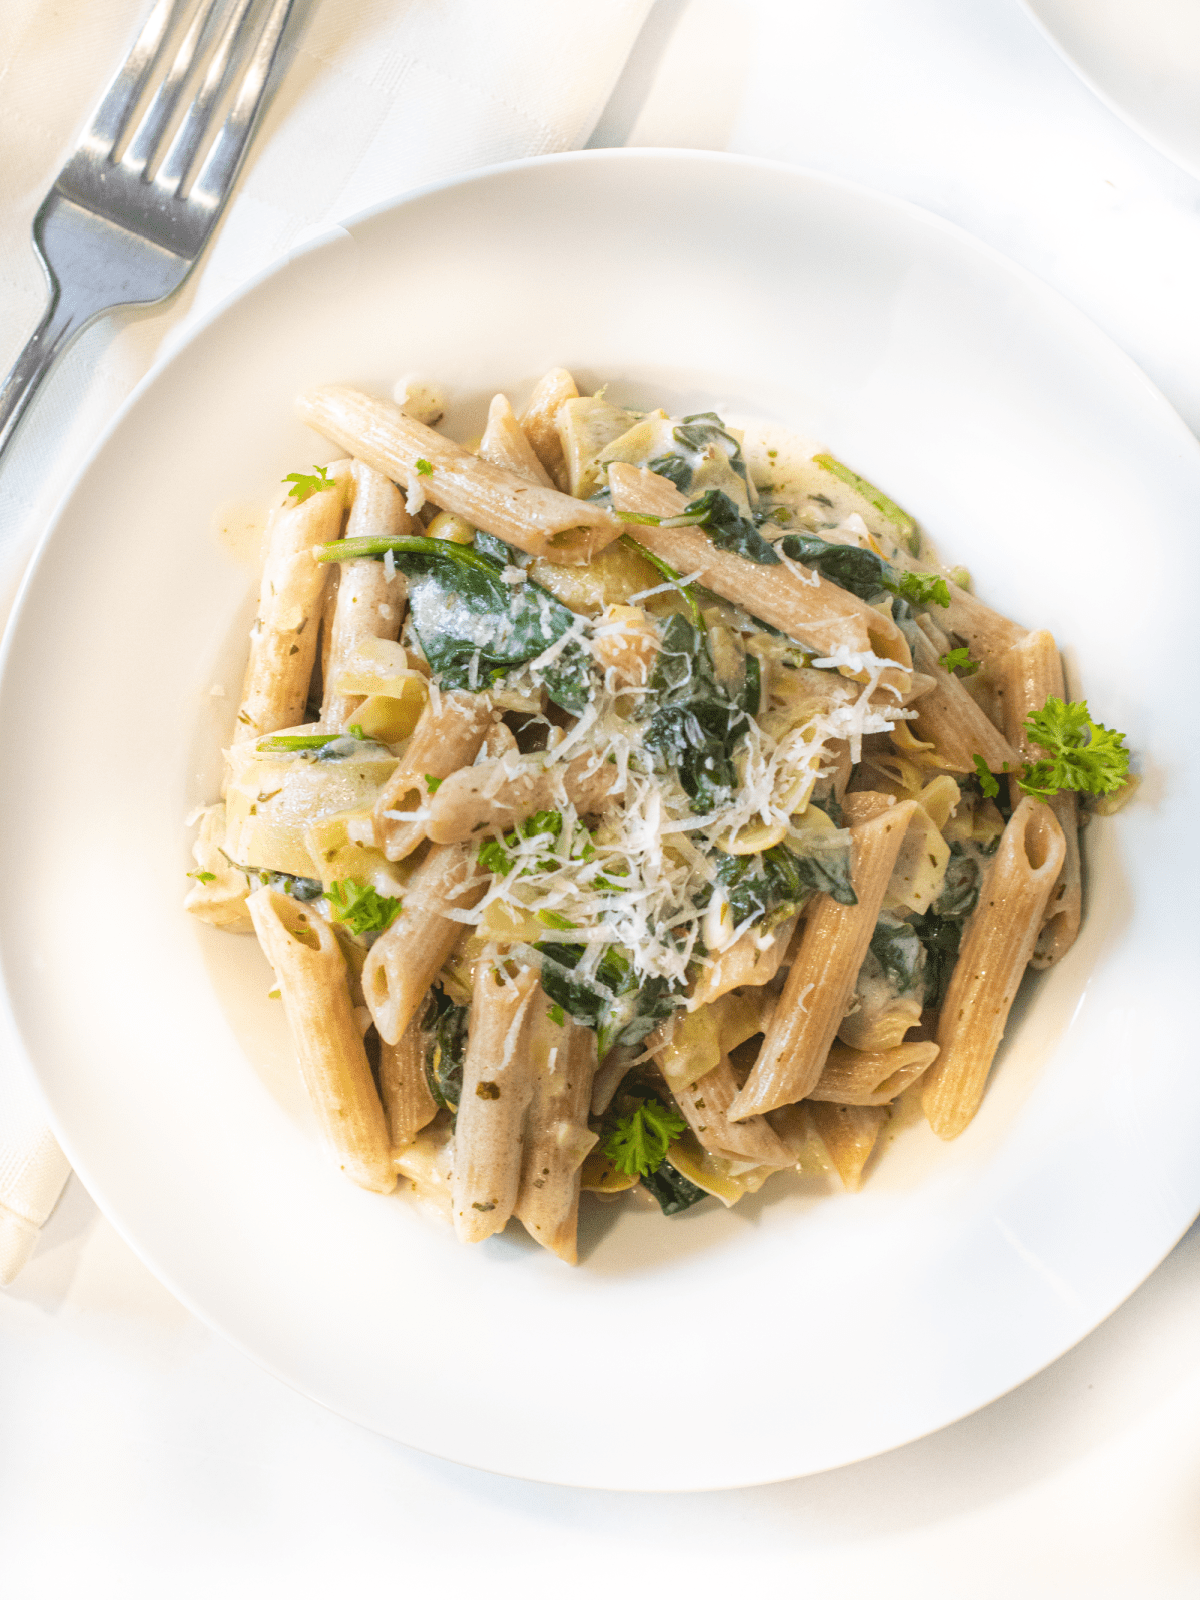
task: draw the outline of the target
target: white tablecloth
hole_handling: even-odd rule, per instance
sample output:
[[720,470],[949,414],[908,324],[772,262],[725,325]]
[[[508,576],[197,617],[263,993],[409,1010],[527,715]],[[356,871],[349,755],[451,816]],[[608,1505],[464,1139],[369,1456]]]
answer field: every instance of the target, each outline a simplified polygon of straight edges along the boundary
[[[787,1485],[704,1496],[621,1496],[531,1486],[439,1463],[364,1433],[287,1390],[198,1324],[148,1275],[72,1180],[29,1268],[0,1301],[0,1582],[13,1596],[310,1596],[378,1591],[455,1596],[569,1591],[587,1597],[687,1587],[699,1595],[770,1584],[782,1593],[960,1600],[1194,1596],[1200,1589],[1195,1486],[1200,1476],[1200,1228],[1194,1229],[1130,1302],[1073,1352],[1030,1383],[953,1428],[874,1461]],[[1200,185],[1144,144],[1078,82],[1012,0],[657,0],[591,142],[726,149],[795,161],[901,194],[957,222],[1050,281],[1109,331],[1200,430]],[[389,6],[369,0],[325,0],[310,7],[307,39],[324,41],[287,81],[249,186],[243,241],[223,240],[181,307],[93,331],[58,378],[40,420],[52,442],[24,443],[0,480],[0,579],[10,585],[71,464],[195,302],[228,288],[234,265],[294,243],[299,224],[360,207],[406,181],[384,155],[395,106],[380,97],[381,146],[329,144],[324,160],[297,170],[289,140],[302,138],[306,100],[342,86],[336,64],[356,36],[387,41]],[[29,50],[43,73],[34,123],[13,124],[11,78],[0,77],[0,179],[8,140],[42,140],[44,177],[28,194],[0,184],[0,361],[38,310],[39,276],[21,241],[46,178],[122,48],[142,0],[6,0],[31,26]]]

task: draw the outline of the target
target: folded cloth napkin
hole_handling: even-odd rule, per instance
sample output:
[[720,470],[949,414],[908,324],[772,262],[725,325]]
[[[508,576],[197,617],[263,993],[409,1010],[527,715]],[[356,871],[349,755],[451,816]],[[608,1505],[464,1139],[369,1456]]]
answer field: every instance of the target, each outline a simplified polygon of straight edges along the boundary
[[[0,611],[6,611],[34,544],[76,467],[125,395],[204,311],[315,231],[410,188],[496,162],[580,147],[588,139],[651,7],[650,0],[326,0],[297,14],[284,47],[284,71],[214,242],[184,291],[164,309],[87,334],[65,358],[34,406],[0,473]],[[54,0],[5,0],[0,25],[0,79],[5,85],[5,120],[0,139],[5,198],[0,207],[0,281],[8,315],[0,335],[0,372],[11,362],[43,311],[44,287],[28,242],[33,213],[149,9],[151,0],[90,0],[85,13]],[[69,1173],[15,1045],[0,1054],[0,1284],[9,1283],[26,1261]]]

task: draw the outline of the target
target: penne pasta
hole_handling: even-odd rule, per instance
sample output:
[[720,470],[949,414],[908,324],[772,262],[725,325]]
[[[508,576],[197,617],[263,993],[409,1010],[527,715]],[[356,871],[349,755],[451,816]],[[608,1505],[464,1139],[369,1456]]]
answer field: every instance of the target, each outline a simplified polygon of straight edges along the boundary
[[234,730],[235,743],[248,741],[302,723],[316,656],[328,570],[313,558],[313,546],[338,539],[348,491],[350,463],[335,464],[330,487],[275,512],[269,524],[258,611],[251,633],[249,660]]
[[558,411],[563,402],[578,397],[579,391],[571,374],[562,368],[555,368],[546,373],[535,386],[528,402],[519,419],[520,425],[542,466],[559,489],[566,490],[568,481],[565,461],[557,424]]
[[555,485],[518,421],[506,396],[497,394],[490,404],[487,425],[477,453],[482,459],[541,486],[552,489]]
[[289,897],[263,887],[246,901],[260,944],[275,973],[301,1073],[324,1138],[342,1169],[360,1186],[382,1193],[391,1192],[396,1182],[387,1125],[352,1008],[345,962],[329,925]]
[[780,1168],[793,1164],[789,1150],[763,1116],[753,1116],[739,1122],[730,1121],[727,1114],[738,1093],[739,1087],[729,1057],[723,1054],[715,1067],[687,1088],[674,1088],[675,1099],[700,1144],[711,1154]]
[[846,1189],[854,1192],[861,1186],[863,1173],[888,1115],[886,1108],[871,1106],[810,1102],[808,1106],[814,1127]]
[[425,1071],[426,1037],[420,1025],[420,1017],[415,1017],[396,1044],[381,1041],[379,1076],[380,1095],[386,1116],[393,1150],[399,1152],[412,1144],[418,1133],[432,1122],[439,1109],[429,1089]]
[[375,838],[390,860],[400,860],[414,852],[427,836],[426,821],[394,814],[419,811],[430,801],[430,779],[436,784],[473,763],[494,724],[495,711],[488,697],[456,692],[442,694],[426,706],[401,760],[376,801],[373,814]]
[[816,1084],[809,1093],[807,1100],[859,1106],[880,1106],[891,1102],[919,1079],[937,1057],[940,1047],[932,1041],[913,1042],[870,1052],[835,1043],[832,1047]]
[[438,432],[404,414],[396,405],[347,388],[325,387],[303,395],[297,405],[303,421],[380,472],[401,482],[409,490],[409,510],[418,509],[425,499],[533,555],[560,562],[585,562],[619,535],[621,526],[607,510],[543,487],[470,454]]
[[974,756],[979,755],[991,772],[1005,772],[1019,767],[1020,759],[1014,747],[990,721],[959,679],[940,665],[937,653],[922,631],[918,635],[913,654],[915,668],[933,680],[933,688],[915,702],[916,720],[910,725],[917,739],[931,743],[936,749],[942,766],[951,771],[971,774],[975,771]]
[[570,1265],[577,1261],[577,1223],[583,1162],[597,1143],[597,1134],[588,1127],[588,1111],[597,1062],[595,1033],[567,1018],[558,1023],[551,1015],[549,1002],[539,988],[532,1003],[525,1045],[530,1054],[534,1075],[523,1144],[521,1174],[514,1214],[534,1239]]
[[[363,699],[363,695],[338,693],[336,681],[350,665],[365,639],[398,639],[405,600],[405,580],[401,573],[390,578],[381,562],[368,559],[340,563],[328,634],[329,648],[322,661],[324,688],[319,726],[322,731],[342,731]],[[353,501],[346,522],[345,538],[402,536],[413,526],[397,489],[389,480],[360,461],[354,461],[350,470],[353,486]]]
[[821,895],[810,910],[781,998],[748,1081],[728,1110],[729,1120],[738,1121],[805,1098],[817,1081],[849,1002],[907,828],[916,807],[911,801],[897,805],[870,821],[852,828],[852,873],[857,904],[847,907]]
[[485,891],[485,881],[474,873],[472,857],[452,845],[432,850],[408,881],[401,911],[372,946],[363,968],[363,997],[382,1040],[395,1046],[416,1015],[429,987],[463,935],[463,924],[453,916],[471,908]]
[[[1037,760],[1040,751],[1029,740],[1024,726],[1026,719],[1044,705],[1050,695],[1065,700],[1065,685],[1061,657],[1051,633],[1041,630],[1027,634],[1006,653],[998,673],[998,695],[1005,727],[1022,760]],[[1063,832],[1066,850],[1062,870],[1050,896],[1031,962],[1034,967],[1046,968],[1056,963],[1076,941],[1082,917],[1082,873],[1079,843],[1077,798],[1071,791],[1062,790],[1048,801]],[[1010,801],[1015,807],[1022,796],[1016,776],[1009,780]]]
[[517,1203],[521,1179],[524,1121],[534,1093],[536,1075],[529,1037],[533,1003],[538,992],[537,973],[527,967],[510,979],[494,963],[485,963],[477,978],[471,1004],[469,1034],[455,1133],[455,1158],[452,1185],[452,1207],[455,1230],[461,1243],[479,1242],[504,1229]]
[[1059,824],[1050,807],[1027,797],[1018,805],[1005,829],[977,908],[966,927],[936,1033],[940,1054],[923,1083],[922,1104],[931,1127],[942,1139],[953,1139],[966,1127],[976,1112],[1022,976],[1033,953],[1047,902],[1065,859],[1065,841]]
[[505,830],[536,812],[569,803],[581,814],[595,812],[616,799],[617,770],[586,753],[567,763],[546,765],[536,758],[524,759],[504,758],[457,771],[442,784],[428,802],[429,819],[424,824],[426,836],[437,844],[462,843],[486,828]]

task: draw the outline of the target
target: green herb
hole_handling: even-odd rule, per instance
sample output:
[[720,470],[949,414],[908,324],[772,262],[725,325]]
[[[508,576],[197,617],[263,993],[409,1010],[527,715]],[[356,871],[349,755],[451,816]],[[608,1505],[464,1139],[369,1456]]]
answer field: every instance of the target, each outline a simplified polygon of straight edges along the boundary
[[206,884],[215,881],[216,875],[207,871],[201,870],[194,872],[188,873],[187,876],[195,879],[202,884]]
[[558,1026],[562,1026],[565,1021],[565,1013],[563,1007],[556,1003],[550,1005],[548,1009],[548,1016],[551,1021]]
[[415,464],[417,473],[422,476],[429,476],[433,475],[434,469],[431,463],[426,459],[422,457],[417,457]]
[[924,1006],[941,1009],[960,947],[964,918],[957,916],[942,916],[932,909],[914,917],[910,923],[925,949],[924,988]]
[[637,715],[646,725],[642,743],[663,769],[673,769],[686,793],[692,798],[692,809],[702,815],[714,809],[734,792],[738,781],[731,753],[746,727],[746,713],[740,701],[731,699],[717,683],[707,635],[681,615],[668,618]]
[[[576,615],[536,582],[527,581],[517,589],[502,580],[503,563],[471,547],[444,540],[404,536],[335,541],[320,547],[317,559],[323,562],[383,556],[390,550],[409,581],[409,609],[420,644],[441,688],[487,690],[513,670],[538,657],[576,625]],[[589,694],[588,656],[574,639],[540,673],[550,698],[563,709],[577,715],[587,706]]]
[[858,904],[851,877],[849,843],[843,838],[833,847],[810,855],[800,855],[782,843],[754,856],[718,855],[714,881],[728,894],[734,925],[780,913],[776,920],[783,920],[801,908],[814,892],[824,892],[843,905]]
[[385,931],[401,909],[401,899],[380,895],[373,885],[364,884],[353,879],[346,879],[333,882],[328,891],[328,898],[335,918],[357,936]]
[[[494,838],[481,841],[477,851],[477,861],[481,866],[499,876],[506,876],[515,864],[509,851],[515,851],[521,839],[530,840],[545,836],[556,842],[562,831],[562,814],[555,810],[542,810],[532,815],[503,837],[503,842]],[[537,863],[537,870],[551,870],[555,864],[552,858],[544,858]],[[585,842],[584,850],[590,846]]]
[[814,534],[792,533],[780,540],[778,547],[791,559],[803,563],[822,577],[864,600],[879,599],[895,575],[895,570],[879,556],[869,550],[825,540]]
[[429,794],[435,794],[444,780],[429,774],[424,774],[424,780]]
[[323,735],[273,735],[258,742],[256,749],[261,753],[284,753],[298,751],[321,749],[338,739],[341,735],[333,734]]
[[885,588],[915,606],[927,606],[935,603],[942,607],[950,607],[949,587],[945,578],[934,574],[906,572],[898,576],[898,581],[885,581]]
[[814,462],[859,494],[895,528],[900,539],[912,554],[917,554],[919,546],[919,532],[916,521],[880,490],[832,456],[822,453],[813,457]]
[[301,503],[312,494],[336,487],[335,480],[328,476],[323,466],[314,466],[313,474],[291,473],[281,481],[291,485],[288,492],[289,497],[295,497],[297,503]]
[[981,663],[971,658],[968,647],[962,646],[951,650],[939,658],[939,664],[948,672],[956,672],[964,677],[971,676],[980,670]]
[[643,1176],[641,1183],[658,1203],[664,1215],[669,1216],[675,1215],[708,1198],[708,1193],[693,1183],[671,1165],[669,1161],[664,1161],[655,1173]]
[[349,727],[349,735],[353,738],[361,742],[367,742],[367,735],[364,733],[362,725],[358,723],[352,723]]
[[1067,702],[1051,695],[1042,708],[1028,717],[1023,728],[1029,741],[1047,753],[1044,758],[1026,765],[1017,783],[1023,793],[1046,800],[1064,789],[1101,795],[1120,788],[1129,775],[1129,753],[1124,746],[1124,734],[1093,722],[1086,701]]
[[985,798],[995,797],[999,792],[999,783],[990,771],[985,760],[979,753],[972,755],[972,761],[978,778],[981,791]]
[[542,909],[535,913],[537,920],[547,927],[559,931],[574,929],[579,925],[571,921],[561,914],[549,909]]
[[319,898],[324,892],[323,884],[320,880],[255,868],[241,868],[250,876],[257,876],[261,884],[301,902],[310,902]]
[[652,1097],[640,1102],[631,1113],[612,1118],[601,1137],[600,1143],[602,1151],[616,1169],[627,1175],[640,1177],[657,1171],[664,1161],[670,1143],[686,1129],[686,1122],[678,1113]]
[[982,871],[976,855],[966,853],[958,842],[951,845],[951,853],[941,893],[931,908],[938,916],[966,918],[977,906],[982,879]]

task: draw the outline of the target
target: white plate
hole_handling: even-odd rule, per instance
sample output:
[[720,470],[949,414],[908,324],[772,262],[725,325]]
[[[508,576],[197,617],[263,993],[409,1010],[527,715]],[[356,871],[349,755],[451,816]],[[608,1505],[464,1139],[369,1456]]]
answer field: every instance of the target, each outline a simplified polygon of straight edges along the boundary
[[[71,1160],[107,1215],[183,1302],[299,1390],[396,1439],[461,1462],[564,1484],[664,1489],[736,1485],[812,1472],[888,1449],[958,1418],[1031,1375],[1094,1327],[1159,1262],[1200,1206],[1200,1097],[1189,990],[1196,906],[1190,678],[1200,451],[1179,420],[1126,359],[1064,302],[963,235],[915,210],[821,177],[704,153],[595,152],[495,170],[384,208],[269,274],[226,306],[136,394],[81,477],[39,557],[10,634],[0,700],[4,796],[2,952],[11,1005]],[[589,1209],[582,1264],[572,1271],[512,1234],[468,1250],[406,1200],[358,1192],[321,1157],[257,947],[182,915],[187,811],[213,794],[242,669],[252,576],[213,533],[214,504],[265,502],[283,475],[330,453],[291,418],[292,395],[319,380],[350,380],[382,389],[412,369],[440,377],[458,398],[450,424],[469,429],[496,387],[519,399],[540,370],[560,362],[623,397],[768,414],[826,442],[913,511],[1004,611],[1055,630],[1099,717],[1127,730],[1149,776],[1137,805],[1087,832],[1089,908],[1082,939],[1061,965],[1029,986],[978,1121],[949,1147],[914,1125],[893,1140],[860,1196],[781,1180],[728,1214],[712,1203],[673,1221],[632,1209]]]
[[1195,0],[1019,0],[1070,65],[1101,99],[1151,144],[1194,175],[1200,177],[1200,9]]

